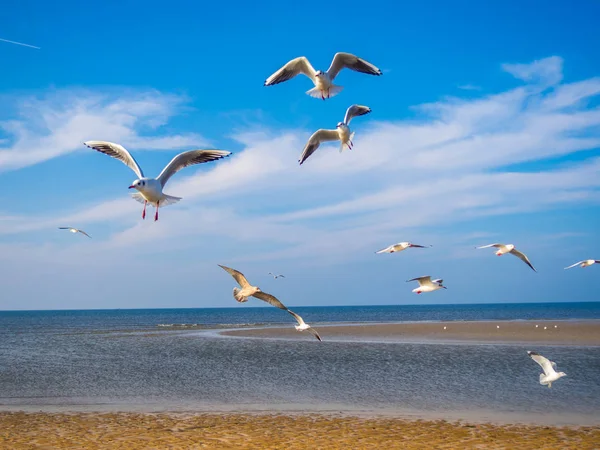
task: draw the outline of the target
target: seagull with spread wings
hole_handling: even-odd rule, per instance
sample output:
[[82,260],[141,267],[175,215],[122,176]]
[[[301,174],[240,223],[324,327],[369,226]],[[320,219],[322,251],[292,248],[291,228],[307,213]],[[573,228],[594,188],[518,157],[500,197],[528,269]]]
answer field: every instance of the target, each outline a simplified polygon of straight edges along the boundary
[[276,274],[269,272],[269,275],[273,276],[274,279],[281,278],[279,277],[284,278],[285,278],[285,276],[281,274]]
[[64,230],[68,230],[72,233],[80,233],[88,237],[89,238],[91,238],[91,236],[84,231],[76,228],[70,227],[58,227],[59,229]]
[[516,256],[524,262],[533,270],[537,272],[525,254],[517,250],[513,244],[507,244],[507,245],[499,243],[492,244],[486,245],[475,248],[480,249],[494,247],[499,249],[494,253],[498,256],[501,256],[507,253],[514,254],[512,255]]
[[119,160],[133,170],[138,177],[128,188],[139,191],[131,195],[134,199],[144,204],[142,219],[146,217],[146,207],[148,203],[157,207],[154,220],[158,221],[158,212],[159,206],[163,207],[178,202],[182,198],[164,194],[163,189],[168,181],[175,173],[184,168],[193,165],[218,160],[231,155],[230,151],[216,150],[192,150],[181,153],[174,157],[156,178],[145,177],[139,165],[132,155],[121,145],[105,141],[86,141],[84,145]]
[[291,60],[269,77],[264,84],[266,86],[274,85],[288,80],[299,74],[306,75],[316,86],[305,93],[312,97],[324,99],[337,95],[343,88],[342,86],[334,85],[333,81],[342,69],[347,68],[359,72],[377,76],[382,75],[381,70],[372,64],[352,54],[343,52],[338,52],[334,56],[329,69],[325,72],[320,70],[316,71],[306,57],[302,56]]
[[383,249],[376,252],[377,254],[388,253],[400,252],[408,248],[426,248],[431,247],[431,245],[427,246],[420,245],[409,243],[411,242],[401,242],[396,244],[395,244]]
[[300,166],[310,156],[315,152],[322,142],[339,140],[341,144],[340,147],[340,153],[346,148],[353,149],[353,144],[352,140],[355,134],[349,127],[350,121],[355,117],[365,115],[371,112],[370,107],[359,105],[351,105],[347,110],[343,122],[339,122],[334,130],[326,129],[319,129],[310,137],[299,160]]
[[544,373],[540,374],[539,381],[541,385],[548,385],[549,388],[551,388],[552,382],[556,381],[567,374],[563,372],[556,372],[557,366],[555,362],[551,361],[535,352],[531,351],[527,351],[528,355],[537,363],[542,367]]
[[569,269],[574,267],[578,265],[583,268],[590,266],[597,263],[600,264],[600,260],[589,259],[587,260],[583,260],[564,268],[565,269]]
[[407,280],[407,282],[416,281],[419,283],[419,286],[411,291],[418,294],[425,292],[430,292],[441,289],[446,289],[448,288],[442,285],[444,279],[439,279],[431,280],[431,276],[423,276]]
[[236,301],[242,303],[247,301],[250,296],[254,297],[264,301],[278,308],[286,311],[294,317],[298,323],[298,325],[294,327],[299,331],[303,331],[307,330],[312,334],[321,342],[321,339],[318,333],[312,327],[305,323],[302,317],[290,310],[281,302],[277,298],[270,294],[264,292],[258,287],[251,285],[242,273],[234,269],[219,264],[219,266],[231,275],[237,282],[241,288],[235,287],[233,290],[233,295]]

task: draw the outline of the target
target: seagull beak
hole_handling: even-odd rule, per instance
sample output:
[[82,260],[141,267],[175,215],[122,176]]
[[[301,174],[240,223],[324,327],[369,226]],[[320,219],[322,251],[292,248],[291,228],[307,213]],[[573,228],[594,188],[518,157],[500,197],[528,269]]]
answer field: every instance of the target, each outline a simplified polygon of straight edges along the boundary
[[134,185],[130,185],[128,188],[131,189],[136,187]]

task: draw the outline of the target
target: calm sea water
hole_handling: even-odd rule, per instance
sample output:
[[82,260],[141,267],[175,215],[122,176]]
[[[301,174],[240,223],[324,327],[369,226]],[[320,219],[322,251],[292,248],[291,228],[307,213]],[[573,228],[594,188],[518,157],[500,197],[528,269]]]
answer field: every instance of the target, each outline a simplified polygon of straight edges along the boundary
[[[290,323],[286,314],[274,308],[244,307],[240,308],[145,310],[0,312],[0,409],[54,407],[132,410],[162,410],[287,409],[422,413],[484,416],[497,413],[516,417],[533,415],[573,422],[600,422],[600,347],[567,347],[508,345],[467,345],[352,342],[320,342],[310,339],[250,339],[219,337],[214,329],[263,324]],[[600,303],[330,307],[293,308],[310,323],[375,322],[453,320],[600,319]],[[532,349],[550,357],[569,375],[549,389],[538,384],[540,369],[524,352]],[[169,324],[197,324],[196,328],[183,330]]]

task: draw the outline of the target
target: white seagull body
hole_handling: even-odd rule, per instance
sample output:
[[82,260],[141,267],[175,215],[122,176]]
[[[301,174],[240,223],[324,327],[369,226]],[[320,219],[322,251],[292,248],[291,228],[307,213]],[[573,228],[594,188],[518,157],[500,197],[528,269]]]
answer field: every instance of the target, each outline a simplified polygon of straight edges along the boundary
[[531,351],[527,351],[528,355],[537,363],[542,367],[544,373],[540,374],[539,381],[541,385],[547,385],[550,389],[553,382],[567,375],[563,372],[556,372],[557,365],[555,362],[551,361],[535,352]]
[[347,68],[359,72],[377,76],[382,75],[382,71],[372,64],[350,53],[338,52],[334,56],[329,69],[325,72],[315,70],[307,58],[303,56],[295,58],[287,63],[267,79],[264,84],[266,86],[274,85],[288,80],[299,74],[305,74],[312,82],[316,86],[305,93],[312,97],[324,99],[337,95],[343,88],[342,86],[334,85],[333,81],[342,69]]
[[439,279],[431,280],[431,276],[421,276],[423,277],[418,277],[406,281],[409,282],[414,281],[418,281],[419,287],[412,290],[412,292],[419,294],[426,292],[431,292],[440,289],[448,289],[442,285],[444,279]]
[[396,244],[395,244],[383,249],[376,252],[377,254],[388,253],[400,252],[408,248],[414,247],[415,248],[427,248],[427,246],[420,245],[409,243],[411,242],[401,242]]
[[524,262],[533,270],[537,272],[525,254],[517,250],[513,244],[507,244],[496,243],[492,244],[486,245],[475,248],[480,249],[494,247],[499,249],[495,253],[498,257],[508,253],[512,254],[516,256]]
[[241,303],[246,302],[250,296],[260,299],[278,308],[286,311],[295,318],[299,325],[294,327],[299,331],[303,331],[307,330],[315,336],[320,342],[321,339],[317,332],[313,328],[306,324],[300,316],[287,308],[285,305],[272,295],[264,292],[258,287],[251,285],[242,273],[234,269],[221,265],[218,266],[226,271],[237,281],[241,288],[233,288],[233,295],[235,300]]
[[72,233],[80,233],[88,237],[89,238],[91,238],[91,236],[84,231],[76,228],[70,227],[60,227],[58,228],[64,230],[68,230]]
[[589,259],[587,260],[583,260],[564,268],[565,269],[569,269],[574,267],[578,265],[583,268],[590,266],[594,264],[599,263],[600,265],[600,260]]
[[345,148],[352,149],[353,145],[352,139],[355,133],[350,130],[349,125],[352,118],[370,113],[371,111],[370,107],[359,105],[351,105],[347,110],[345,116],[344,121],[337,124],[336,129],[320,129],[313,133],[309,139],[299,160],[300,165],[311,155],[315,152],[322,142],[339,140],[341,144],[340,149],[341,153]]
[[145,219],[147,202],[156,207],[155,220],[158,220],[158,212],[159,206],[163,207],[178,202],[182,198],[164,194],[163,189],[170,177],[180,170],[188,166],[218,160],[230,155],[231,152],[219,150],[193,150],[181,153],[174,157],[162,171],[157,178],[153,178],[145,177],[141,168],[131,154],[121,145],[105,141],[86,141],[84,145],[121,161],[133,170],[138,177],[128,188],[139,191],[131,195],[134,199],[144,204],[144,208],[142,214],[142,218]]

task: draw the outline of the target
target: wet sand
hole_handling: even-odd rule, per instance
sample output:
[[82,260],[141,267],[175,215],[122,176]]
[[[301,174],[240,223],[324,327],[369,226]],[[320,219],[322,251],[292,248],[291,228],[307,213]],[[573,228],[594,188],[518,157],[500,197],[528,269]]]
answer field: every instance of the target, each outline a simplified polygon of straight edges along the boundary
[[189,449],[222,449],[237,448],[260,449],[378,449],[382,448],[423,449],[511,448],[528,449],[597,449],[600,445],[600,427],[556,427],[521,425],[470,424],[458,422],[349,417],[328,415],[262,415],[240,414],[146,414],[124,413],[99,414],[93,413],[63,414],[22,413],[0,413],[0,448],[5,449]]
[[[331,340],[409,342],[436,342],[531,343],[553,345],[573,345],[600,346],[600,320],[560,321],[536,320],[538,321],[466,321],[415,323],[324,325],[312,324],[324,341]],[[222,331],[223,335],[243,337],[268,338],[315,339],[305,332],[300,333],[291,326],[286,327],[234,330]]]

